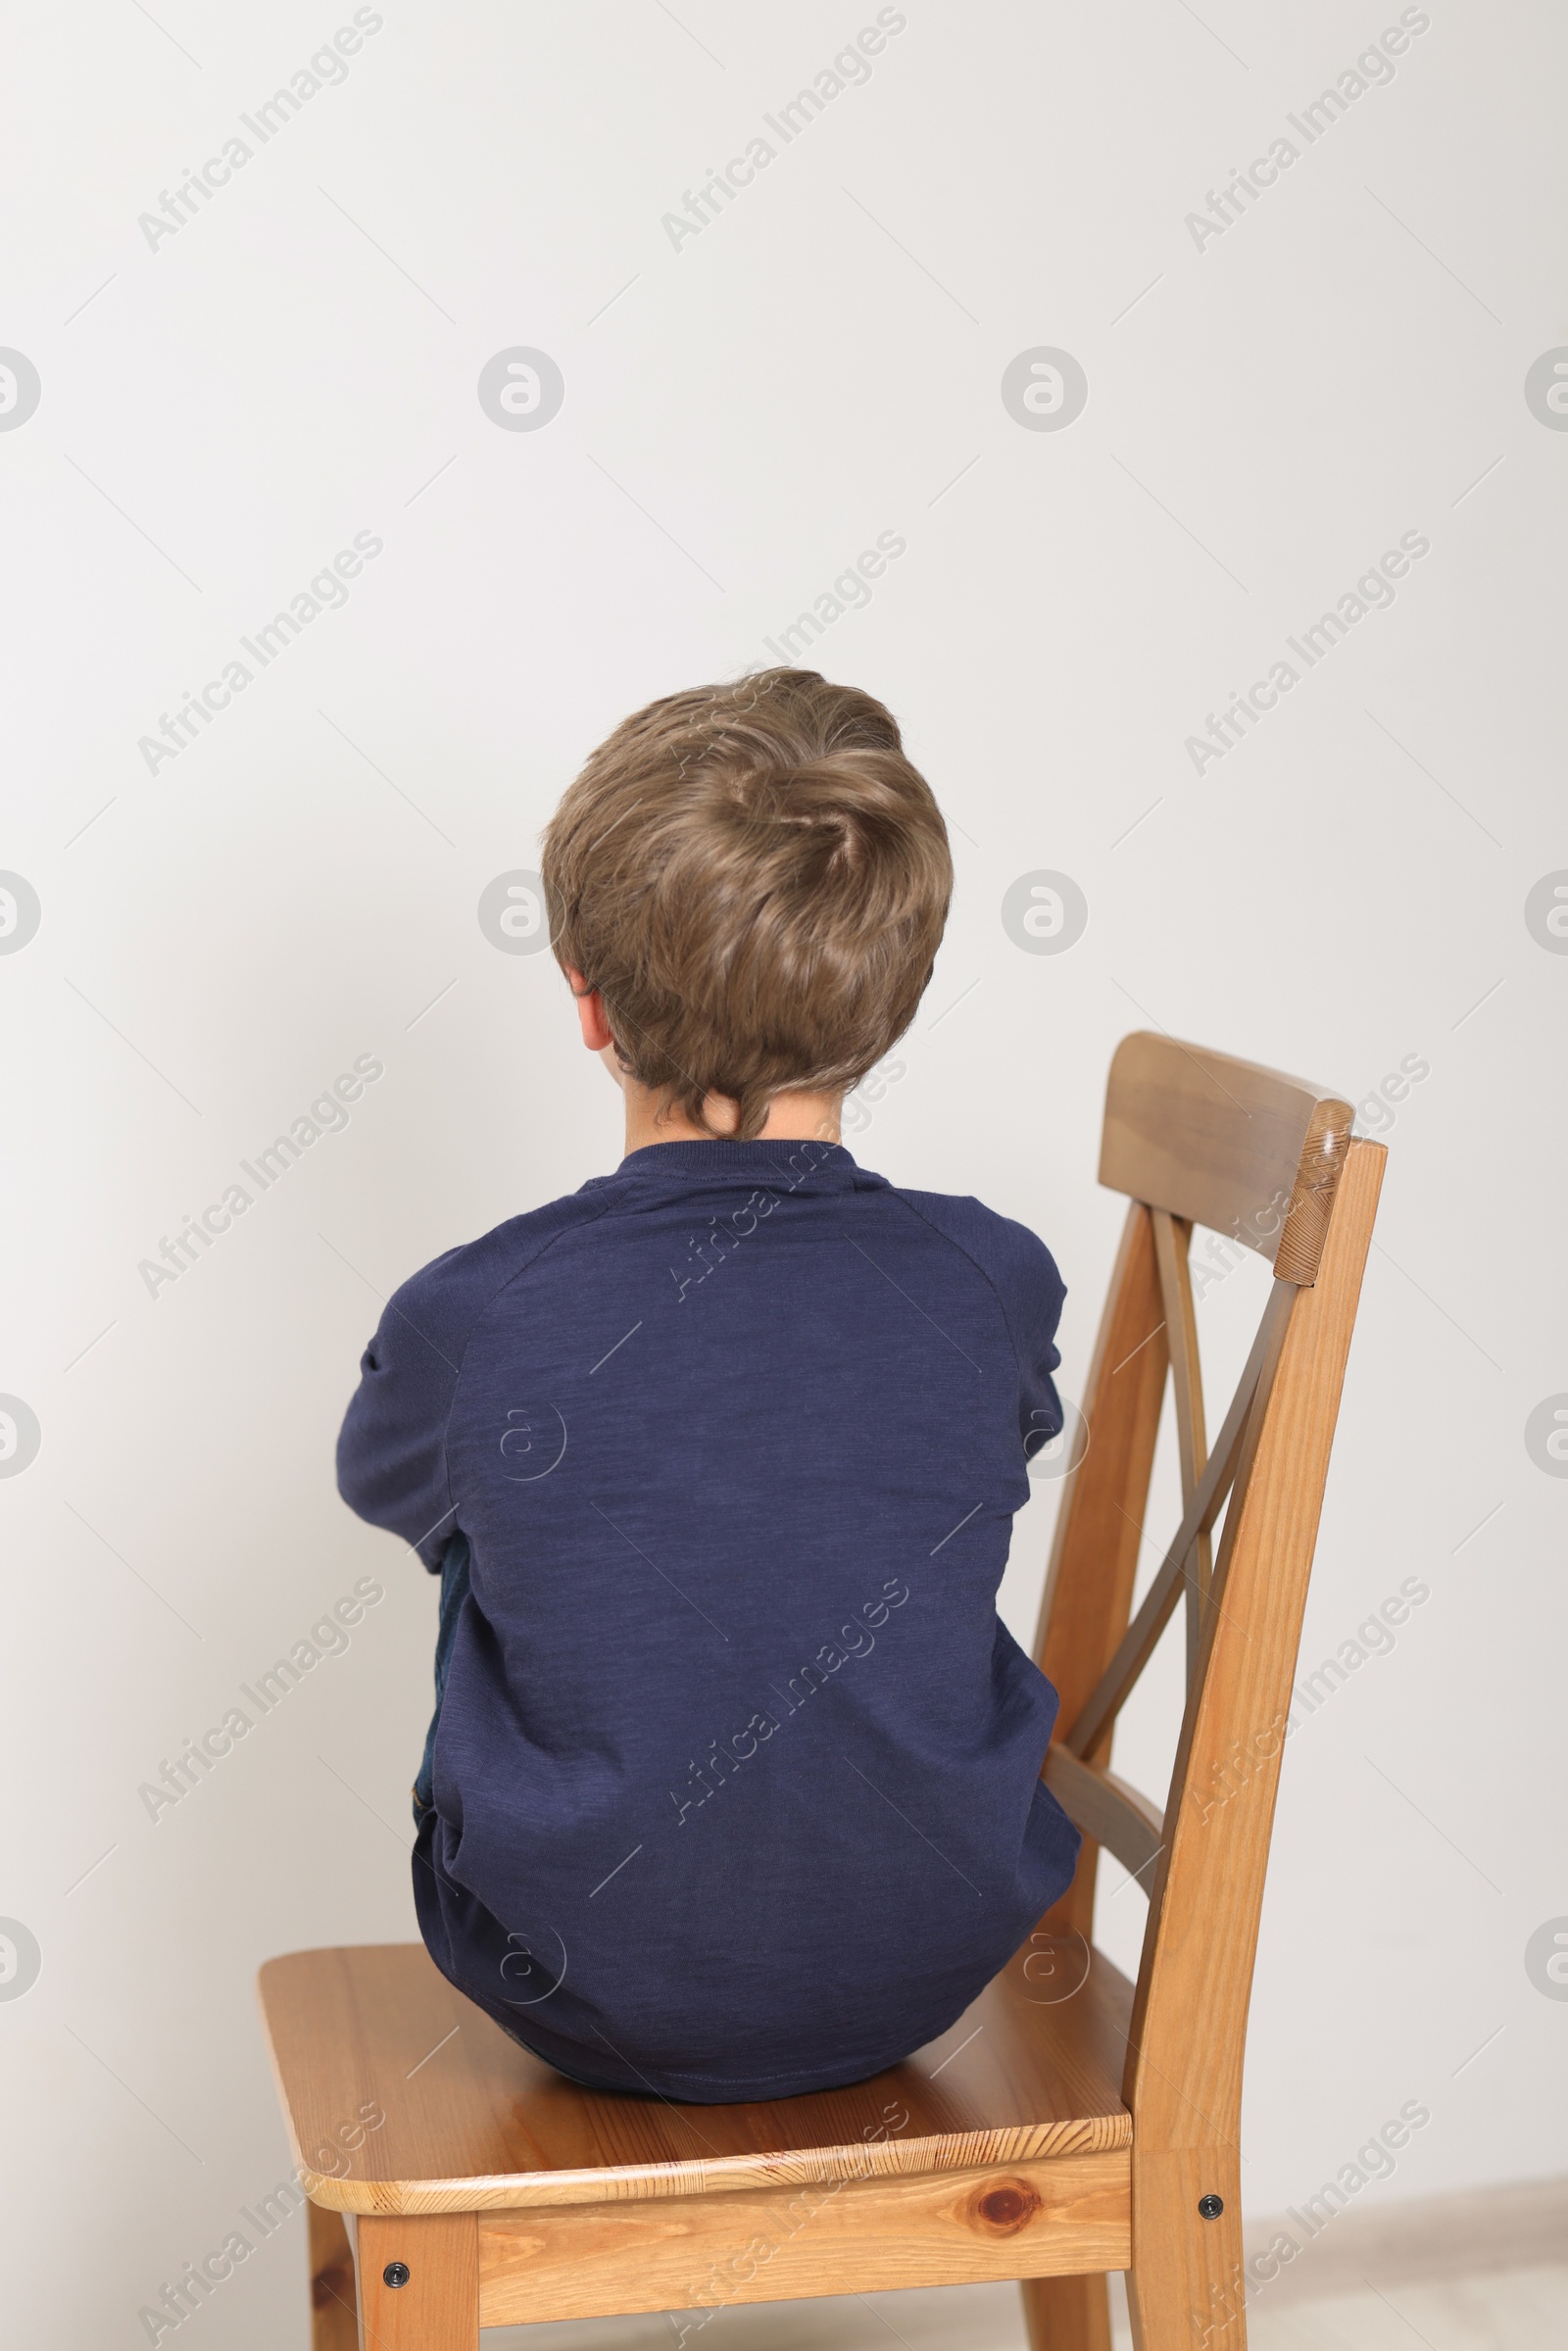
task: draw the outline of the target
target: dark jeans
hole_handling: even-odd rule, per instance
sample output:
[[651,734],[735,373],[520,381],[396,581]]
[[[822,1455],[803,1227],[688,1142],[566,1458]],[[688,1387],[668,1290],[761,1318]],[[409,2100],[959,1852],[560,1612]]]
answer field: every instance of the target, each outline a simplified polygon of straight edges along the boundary
[[438,1631],[434,1660],[435,1705],[413,1791],[413,1812],[416,1827],[433,1804],[433,1775],[435,1742],[459,1617],[469,1588],[469,1549],[466,1538],[460,1532],[448,1539],[442,1557]]

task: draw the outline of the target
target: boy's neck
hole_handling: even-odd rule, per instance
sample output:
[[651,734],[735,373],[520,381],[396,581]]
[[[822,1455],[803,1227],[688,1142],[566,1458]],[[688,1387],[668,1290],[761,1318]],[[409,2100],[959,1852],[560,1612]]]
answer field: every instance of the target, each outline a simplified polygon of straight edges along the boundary
[[[709,1142],[732,1132],[736,1116],[733,1102],[711,1096],[704,1108],[711,1124],[707,1132],[676,1111],[659,1115],[659,1094],[625,1080],[625,1151],[627,1154],[650,1146],[678,1142]],[[841,1139],[842,1094],[796,1091],[775,1095],[759,1141],[768,1142],[812,1139],[836,1145]]]

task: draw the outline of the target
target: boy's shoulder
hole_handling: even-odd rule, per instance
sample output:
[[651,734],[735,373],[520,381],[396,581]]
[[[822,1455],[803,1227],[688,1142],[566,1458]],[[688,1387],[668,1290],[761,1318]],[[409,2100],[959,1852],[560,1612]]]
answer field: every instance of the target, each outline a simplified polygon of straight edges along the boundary
[[[454,1362],[486,1310],[508,1287],[557,1242],[631,1202],[640,1189],[632,1175],[619,1173],[590,1179],[579,1190],[507,1219],[480,1236],[446,1250],[406,1279],[389,1304]],[[929,1230],[964,1256],[997,1293],[1013,1329],[1044,1317],[1054,1325],[1066,1291],[1050,1249],[1031,1228],[993,1209],[973,1196],[947,1195],[903,1187],[857,1167],[858,1187],[898,1200]]]
[[900,1189],[899,1196],[916,1215],[965,1256],[995,1294],[1019,1356],[1032,1356],[1054,1338],[1067,1290],[1049,1248],[1031,1228],[993,1209],[972,1196],[954,1196]]
[[507,1219],[478,1237],[444,1251],[408,1278],[394,1294],[389,1306],[408,1318],[437,1345],[460,1347],[492,1301],[552,1244],[573,1230],[594,1222],[613,1204],[618,1188],[613,1177],[593,1179],[580,1190]]
[[1049,1248],[1029,1226],[994,1210],[974,1196],[946,1195],[898,1187],[898,1196],[918,1215],[992,1276],[1033,1285],[1044,1279],[1060,1286],[1060,1278]]

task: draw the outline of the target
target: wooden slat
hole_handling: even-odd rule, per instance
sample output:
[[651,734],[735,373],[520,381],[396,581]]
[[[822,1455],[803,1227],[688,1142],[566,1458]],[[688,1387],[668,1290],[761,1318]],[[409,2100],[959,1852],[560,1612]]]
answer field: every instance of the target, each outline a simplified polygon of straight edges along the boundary
[[[1200,1361],[1189,1268],[1191,1225],[1156,1207],[1152,1213],[1158,1276],[1167,1328],[1176,1417],[1183,1509],[1189,1509],[1207,1458]],[[1207,1532],[1200,1532],[1184,1564],[1188,1687],[1196,1674],[1202,1608],[1207,1599],[1211,1569],[1210,1538]]]
[[1348,1103],[1304,1081],[1150,1031],[1124,1038],[1112,1059],[1099,1180],[1114,1190],[1223,1233],[1274,1262],[1281,1279],[1312,1283],[1354,1115]]
[[1136,1879],[1149,1868],[1164,1845],[1161,1813],[1149,1799],[1105,1768],[1089,1765],[1060,1742],[1049,1748],[1044,1776],[1046,1783],[1082,1833],[1111,1852]]
[[[1132,2128],[1119,2090],[1132,1986],[1099,1955],[1083,1987],[1069,2000],[1043,2002],[1027,1942],[948,2033],[902,2064],[860,2084],[769,2104],[691,2105],[579,2089],[516,2044],[447,1983],[418,1944],[296,1953],[262,1970],[262,1998],[279,2092],[307,2195],[323,2206],[364,2213],[495,2210],[738,2192],[871,2173],[906,2175],[1125,2147]],[[334,2140],[336,2125],[368,2108],[387,2118],[353,2154],[353,2171],[335,2178],[311,2170],[308,2151]]]
[[[1090,1432],[1088,1453],[1069,1483],[1058,1512],[1036,1642],[1037,1661],[1059,1694],[1057,1737],[1079,1714],[1127,1626],[1168,1360],[1149,1210],[1135,1201],[1128,1211],[1085,1390],[1083,1407]],[[1092,1937],[1097,1856],[1093,1843],[1085,1843],[1072,1886],[1048,1916],[1052,1928]]]
[[[365,2216],[353,2222],[361,2351],[479,2351],[480,2305],[478,2229],[475,2215],[465,2213],[420,2218]],[[388,2282],[385,2271],[396,2263],[410,2273],[401,2287]]]
[[357,2351],[359,2338],[354,2263],[343,2216],[313,2204],[308,2204],[312,2351]]
[[1029,2351],[1112,2351],[1107,2278],[1102,2274],[1093,2273],[1069,2277],[1021,2280],[1021,2288]]
[[[1214,1602],[1205,1614],[1200,1671],[1183,1727],[1166,1813],[1167,1846],[1156,1868],[1124,2084],[1135,2115],[1135,2327],[1144,2351],[1182,2351],[1192,2327],[1231,2325],[1224,2308],[1241,2259],[1238,2135],[1246,2026],[1280,1761],[1305,1597],[1346,1363],[1386,1154],[1381,1146],[1356,1140],[1347,1156],[1315,1286],[1297,1295],[1265,1411],[1254,1428],[1215,1572]],[[1213,2224],[1193,2222],[1198,2194],[1219,2193],[1227,2209]],[[1248,1768],[1231,1770],[1239,1744]]]
[[[1135,2246],[1126,2287],[1137,2351],[1247,2351],[1246,2289],[1241,2263],[1240,2159],[1233,2147],[1152,2149],[1135,2167]],[[1224,2210],[1207,2222],[1197,2211],[1200,2197],[1217,2196]]]
[[[1191,2351],[1194,2335],[1241,2350],[1239,2117],[1246,2022],[1283,1731],[1343,1375],[1385,1154],[1348,1138],[1348,1105],[1290,1078],[1158,1037],[1126,1040],[1109,1083],[1102,1179],[1134,1194],[1085,1397],[1090,1450],[1063,1494],[1042,1617],[1040,1655],[1063,1701],[1044,1774],[1087,1837],[1075,1887],[943,2038],[867,2083],[769,2105],[694,2106],[580,2090],[529,2056],[450,1987],[417,1945],[295,1954],[263,1970],[263,2007],[291,2141],[312,2212],[318,2351],[340,2351],[348,2300],[359,2299],[361,2343],[384,2351],[468,2351],[485,2326],[665,2308],[709,2315],[732,2302],[1021,2277],[1032,2351],[1109,2351],[1102,2270],[1134,2264],[1129,2293],[1138,2351]],[[1205,1580],[1199,1552],[1231,1491],[1164,1817],[1105,1767],[1117,1712],[1185,1585]],[[1273,1257],[1277,1278],[1245,1374],[1209,1460],[1186,1258],[1195,1216]],[[1102,1842],[1152,1890],[1137,1994],[1096,1951],[1081,1982],[1051,1972],[1062,1928],[1091,1935],[1096,1855]],[[1127,1624],[1168,1354],[1174,1361],[1184,1518],[1144,1604]],[[317,2175],[302,2158],[374,2112],[346,2176]],[[339,2211],[356,2238],[358,2296],[343,2296]],[[408,2263],[408,2284],[387,2285],[388,2261]],[[1225,2211],[1203,2222],[1197,2200],[1213,2194]]]
[[1182,1588],[1183,1568],[1198,1533],[1212,1526],[1243,1457],[1249,1418],[1259,1394],[1267,1394],[1297,1293],[1294,1285],[1276,1279],[1218,1439],[1189,1506],[1138,1611],[1095,1690],[1064,1739],[1074,1752],[1090,1758],[1098,1751],[1159,1639]]
[[1125,2266],[1131,2245],[1129,2152],[1120,2150],[917,2178],[842,2180],[807,2188],[750,2189],[730,2196],[487,2214],[479,2219],[480,2324],[488,2327],[645,2311],[710,2311],[759,2301],[1077,2273]]

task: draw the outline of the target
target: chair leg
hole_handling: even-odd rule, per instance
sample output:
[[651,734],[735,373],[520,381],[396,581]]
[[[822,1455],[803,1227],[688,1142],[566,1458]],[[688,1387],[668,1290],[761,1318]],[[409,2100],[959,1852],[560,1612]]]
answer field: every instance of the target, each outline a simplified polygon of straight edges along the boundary
[[1046,2277],[1020,2281],[1030,2351],[1110,2351],[1111,2340],[1106,2278],[1101,2273],[1085,2275]]
[[308,2208],[310,2279],[312,2314],[312,2351],[358,2351],[358,2327],[353,2258],[342,2214],[310,2204]]
[[[1135,2351],[1247,2351],[1246,2290],[1243,2271],[1239,2159],[1233,2150],[1172,2150],[1141,2155],[1135,2148],[1133,2171],[1133,2262],[1126,2280]],[[1223,2209],[1211,2219],[1200,2214],[1200,2199],[1217,2196]]]
[[475,2213],[416,2216],[360,2216],[355,2223],[355,2242],[361,2351],[479,2351],[478,2230]]

